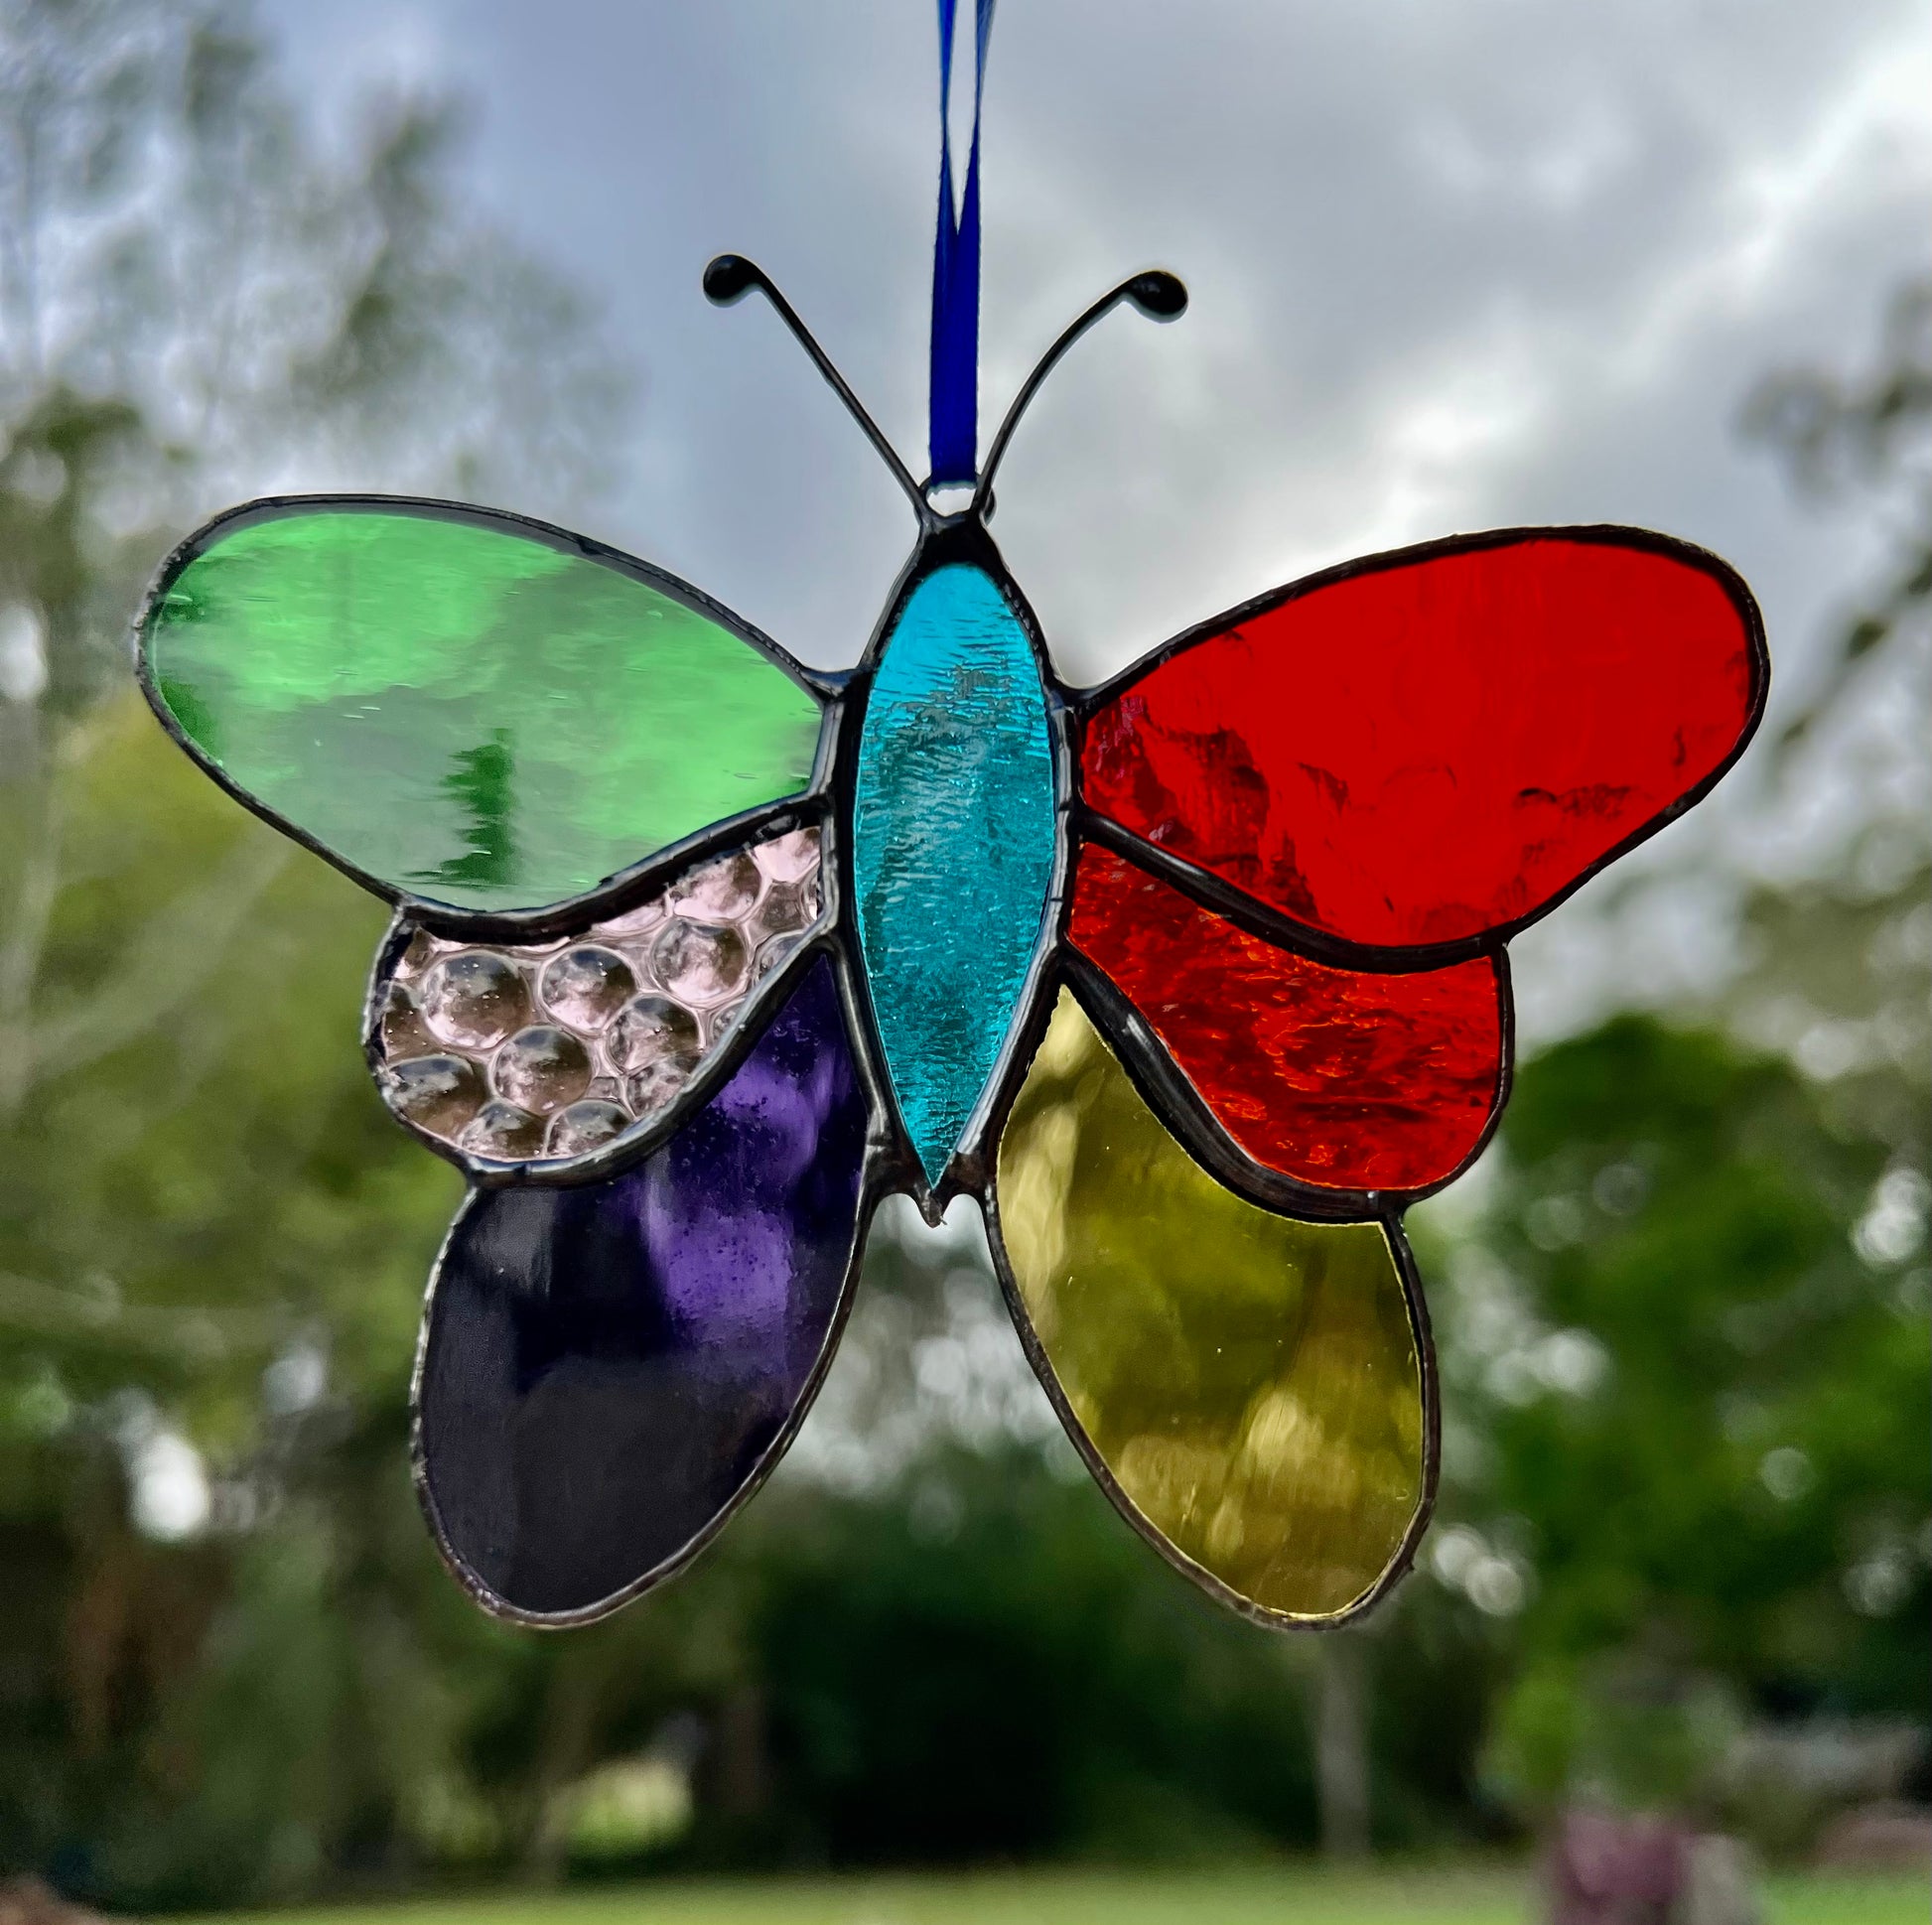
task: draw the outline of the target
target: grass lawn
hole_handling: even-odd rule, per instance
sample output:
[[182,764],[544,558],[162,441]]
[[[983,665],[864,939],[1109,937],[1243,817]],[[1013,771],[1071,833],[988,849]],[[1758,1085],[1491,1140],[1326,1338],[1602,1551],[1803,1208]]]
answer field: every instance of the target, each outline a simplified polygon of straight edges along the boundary
[[[1347,1873],[1302,1865],[1222,1873],[1024,1872],[947,1876],[656,1882],[558,1894],[466,1898],[225,1917],[219,1925],[1528,1925],[1537,1917],[1527,1876],[1520,1871],[1428,1866]],[[1767,1925],[1928,1925],[1927,1881],[1911,1876],[1882,1878],[1778,1877],[1767,1886]]]

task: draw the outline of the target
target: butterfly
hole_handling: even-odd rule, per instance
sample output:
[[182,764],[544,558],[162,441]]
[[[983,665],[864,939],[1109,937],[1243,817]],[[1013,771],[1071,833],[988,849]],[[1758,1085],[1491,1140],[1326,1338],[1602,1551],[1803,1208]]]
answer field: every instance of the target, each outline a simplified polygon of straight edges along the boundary
[[166,561],[137,622],[139,680],[164,727],[229,794],[395,905],[371,975],[363,1041],[379,1089],[400,1122],[471,1180],[431,1279],[414,1382],[416,1481],[444,1559],[488,1609],[545,1625],[595,1619],[682,1569],[759,1486],[798,1430],[835,1351],[878,1201],[901,1190],[935,1223],[954,1196],[975,1198],[1020,1338],[1076,1448],[1124,1517],[1190,1580],[1259,1623],[1328,1626],[1367,1610],[1405,1571],[1432,1508],[1440,1447],[1437,1371],[1403,1211],[1467,1169],[1496,1126],[1510,1083],[1509,938],[1704,795],[1739,756],[1763,711],[1769,668],[1758,609],[1736,573],[1701,548],[1629,527],[1519,528],[1450,538],[1330,568],[1199,623],[1099,688],[1067,687],[991,534],[994,475],[1027,405],[1069,344],[1119,303],[1172,320],[1187,296],[1164,271],[1124,281],[1063,332],[1020,390],[964,507],[935,506],[766,275],[738,255],[706,269],[714,302],[763,292],[877,448],[918,515],[917,541],[857,667],[821,673],[664,570],[552,526],[451,502],[368,496],[271,497],[209,521]]

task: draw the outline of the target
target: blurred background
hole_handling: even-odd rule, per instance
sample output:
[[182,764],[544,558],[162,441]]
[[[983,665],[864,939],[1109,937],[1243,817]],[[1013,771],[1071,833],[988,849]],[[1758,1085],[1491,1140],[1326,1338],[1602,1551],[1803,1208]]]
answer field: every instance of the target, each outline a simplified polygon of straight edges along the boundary
[[[1587,11],[1548,0],[1197,0],[1187,8],[1007,0],[988,77],[983,391],[990,415],[1066,318],[1127,270],[1158,261],[1187,278],[1194,307],[1172,331],[1113,320],[1055,376],[1003,473],[999,536],[1070,681],[1093,681],[1207,613],[1349,554],[1484,524],[1621,519],[1718,548],[1760,594],[1778,677],[1760,742],[1716,798],[1515,945],[1524,1059],[1502,1133],[1473,1175],[1412,1217],[1444,1361],[1444,1496],[1415,1575],[1359,1633],[1281,1641],[1215,1611],[1121,1525],[1061,1440],[1005,1319],[970,1209],[933,1233],[889,1207],[827,1391],[778,1476],[688,1579],[594,1630],[540,1637],[486,1621],[442,1574],[409,1488],[406,1391],[422,1283],[460,1186],[382,1111],[353,1041],[380,906],[230,805],[168,745],[131,688],[126,623],[159,556],[219,506],[281,486],[436,491],[555,518],[681,572],[816,663],[855,659],[913,532],[892,484],[767,313],[703,304],[702,262],[732,246],[772,271],[902,449],[921,452],[937,94],[930,6],[479,0],[0,0],[0,1865],[101,1910],[168,1912],[649,1877],[619,1910],[649,1917],[670,1875],[1134,1866],[1110,1912],[1158,1873],[1204,1918],[1291,1917],[1302,1864],[1356,1865],[1352,1918],[1421,1917],[1473,1865],[1469,1918],[1526,1916],[1529,1862],[1576,1813],[1641,1815],[1738,1842],[1736,1863],[1877,1872],[1927,1860],[1932,890],[1932,16],[1922,0],[1644,0]],[[1847,1922],[1923,1885],[1844,1885]],[[902,1886],[840,1917],[926,1916]]]

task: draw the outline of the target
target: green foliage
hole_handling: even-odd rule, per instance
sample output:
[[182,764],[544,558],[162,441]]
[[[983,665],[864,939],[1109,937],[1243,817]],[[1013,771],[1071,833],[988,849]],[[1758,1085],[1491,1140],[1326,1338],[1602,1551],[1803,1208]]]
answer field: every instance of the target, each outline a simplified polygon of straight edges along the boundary
[[[15,1583],[0,1789],[4,1850],[83,1890],[151,1905],[309,1891],[361,1871],[397,1880],[436,1866],[553,1871],[611,1854],[573,1823],[606,1765],[662,1754],[665,1732],[689,1729],[696,1814],[671,1863],[951,1861],[992,1852],[1172,1859],[1305,1846],[1316,1836],[1309,1644],[1263,1638],[1191,1594],[1042,1446],[1010,1395],[997,1423],[919,1430],[893,1459],[895,1426],[926,1406],[871,1410],[854,1434],[885,1468],[842,1494],[822,1469],[781,1476],[693,1577],[606,1625],[559,1639],[489,1625],[438,1570],[409,1493],[403,1394],[420,1285],[455,1183],[386,1122],[352,1046],[360,975],[380,918],[353,890],[226,805],[126,701],[93,711],[56,789],[66,881],[48,913],[36,1024],[61,1044],[6,1136],[0,1518]],[[1457,1456],[1432,1562],[1365,1643],[1376,1836],[1426,1842],[1491,1827],[1474,1760],[1488,1724],[1495,1782],[1527,1807],[1587,1779],[1633,1800],[1684,1795],[1734,1707],[1914,1708],[1926,1389],[1922,1292],[1907,1236],[1858,1241],[1896,1166],[1889,1143],[1846,1124],[1794,1068],[1708,1031],[1626,1017],[1525,1064],[1487,1195],[1430,1255],[1453,1423],[1481,1445]],[[948,1243],[881,1235],[847,1357],[880,1396],[931,1342],[979,1354],[1001,1315],[983,1272]],[[143,1469],[164,1437],[192,1438],[211,1486],[206,1526],[176,1538],[138,1515]],[[1456,1529],[1480,1531],[1490,1563],[1522,1572],[1521,1609],[1494,1611],[1449,1581]]]
[[1449,1311],[1451,1400],[1485,1439],[1481,1467],[1453,1495],[1464,1514],[1486,1511],[1490,1537],[1514,1544],[1532,1593],[1519,1623],[1523,1669],[1501,1718],[1493,1763],[1500,1782],[1531,1805],[1587,1781],[1633,1803],[1682,1803],[1723,1750],[1725,1708],[1908,1715],[1923,1700],[1918,1628],[1927,1597],[1923,1534],[1932,1499],[1923,1444],[1932,1413],[1923,1277],[1861,1247],[1854,1234],[1887,1181],[1888,1145],[1836,1127],[1817,1093],[1786,1061],[1745,1051],[1719,1034],[1626,1016],[1528,1064],[1504,1124],[1501,1157],[1474,1235],[1456,1257]]
[[923,1462],[897,1503],[822,1501],[766,1553],[766,1591],[755,1634],[779,1787],[772,1805],[793,1832],[788,1851],[838,1862],[948,1861],[1068,1852],[1155,1857],[1310,1840],[1313,1817],[1302,1687],[1284,1652],[1178,1585],[1122,1527],[1088,1480],[1054,1477],[1034,1451],[985,1454],[953,1450]]
[[[43,1742],[0,1749],[0,1841],[31,1861],[86,1839],[84,1882],[166,1896],[300,1883],[355,1826],[354,1802],[409,1778],[391,1753],[439,1726],[393,1714],[436,1683],[418,1604],[372,1636],[365,1560],[390,1559],[374,1589],[441,1581],[421,1543],[401,1468],[401,1408],[421,1278],[457,1192],[450,1174],[397,1141],[353,1049],[358,981],[382,918],[357,893],[227,804],[193,774],[130,697],[94,718],[88,752],[59,785],[63,856],[75,881],[57,894],[45,932],[36,1054],[0,1143],[10,1179],[0,1203],[0,1420],[33,1453],[7,1493],[12,1567],[69,1601],[67,1624],[13,1652],[13,1693]],[[360,1487],[353,1444],[381,1413],[381,1474]],[[317,1452],[328,1453],[330,1488],[305,1491]]]
[[[1923,810],[1879,808],[1837,873],[1756,893],[1745,977],[1704,1026],[1624,1017],[1525,1064],[1499,1150],[1470,1193],[1420,1214],[1444,1362],[1449,1481],[1421,1571],[1360,1638],[1326,1647],[1266,1637],[1205,1604],[1136,1540],[1054,1443],[983,1269],[955,1244],[880,1233],[842,1361],[794,1460],[690,1578],[594,1630],[546,1638],[489,1623],[438,1568],[409,1488],[407,1377],[423,1277],[458,1185],[382,1113],[353,1042],[379,909],[227,803],[167,745],[125,686],[124,626],[147,569],[209,505],[286,477],[473,491],[513,473],[516,505],[541,508],[597,475],[614,387],[567,295],[451,201],[445,105],[379,101],[339,159],[326,158],[236,14],[196,0],[31,0],[0,11],[0,165],[11,227],[0,262],[0,1860],[122,1907],[269,1901],[360,1883],[621,1866],[662,1786],[689,1777],[691,1829],[649,1863],[950,1861],[991,1853],[1149,1859],[1296,1849],[1318,1836],[1326,1706],[1356,1719],[1382,1844],[1491,1837],[1582,1786],[1634,1803],[1701,1799],[1737,1720],[1818,1711],[1923,1719],[1927,1532],[1927,976],[1932,954]],[[1925,409],[1909,370],[1807,401],[1804,446],[1846,431],[1888,460]],[[1824,708],[1922,645],[1926,583],[1909,542]],[[1095,1881],[1065,1915],[1166,1916],[1138,1877]],[[1214,1917],[1277,1915],[1281,1891],[1259,1884],[1186,1900]],[[1054,1916],[1033,1884],[930,1915]]]
[[298,445],[317,483],[345,469],[448,491],[505,460],[539,495],[585,478],[616,389],[565,295],[449,199],[449,113],[436,101],[386,101],[326,157],[235,9],[192,0],[32,0],[0,11],[0,177],[9,232],[0,256],[0,1549],[18,1604],[0,1633],[0,1867],[42,1866],[72,1890],[152,1903],[296,1890],[356,1863],[403,1864],[448,1814],[480,1627],[437,1571],[408,1490],[405,1388],[423,1273],[459,1189],[451,1172],[405,1145],[371,1093],[355,1047],[361,984],[384,917],[376,904],[225,802],[162,738],[128,683],[126,631],[142,582],[169,542],[219,499],[279,480]]

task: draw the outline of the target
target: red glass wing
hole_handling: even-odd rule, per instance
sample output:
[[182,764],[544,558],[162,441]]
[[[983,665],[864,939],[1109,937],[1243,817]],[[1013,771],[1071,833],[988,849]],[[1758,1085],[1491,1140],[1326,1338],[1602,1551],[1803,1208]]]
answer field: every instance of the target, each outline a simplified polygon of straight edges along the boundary
[[1416,550],[1285,592],[1207,630],[1101,700],[1088,721],[1080,774],[1086,802],[1100,814],[1302,922],[1354,943],[1393,947],[1450,942],[1526,920],[1716,776],[1755,725],[1767,673],[1756,609],[1741,581],[1702,551],[1633,533],[1527,533]]
[[1132,1002],[1233,1139],[1256,1163],[1306,1182],[1343,1189],[1423,1189],[1449,1176],[1476,1147],[1500,1098],[1506,994],[1496,959],[1487,956],[1425,972],[1373,973],[1329,967],[1256,938],[1106,849],[1089,843],[1080,855],[1068,935]]

